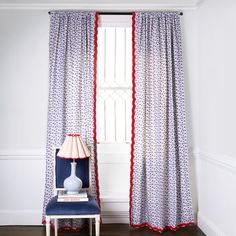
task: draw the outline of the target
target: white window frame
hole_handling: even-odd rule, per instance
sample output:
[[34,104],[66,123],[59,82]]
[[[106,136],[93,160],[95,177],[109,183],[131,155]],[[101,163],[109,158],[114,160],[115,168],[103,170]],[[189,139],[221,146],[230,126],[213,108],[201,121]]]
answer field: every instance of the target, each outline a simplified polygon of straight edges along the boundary
[[[99,19],[98,27],[118,27],[131,28],[132,26],[132,15],[101,15],[100,14]],[[102,141],[98,140],[98,144],[115,144],[120,142],[114,141],[115,142],[109,141]],[[125,144],[130,144],[130,141],[125,140],[127,141],[121,143]],[[115,89],[128,89],[124,87],[123,87],[119,87]],[[103,89],[103,87],[100,87],[99,84],[97,89]],[[113,89],[108,87],[104,89]],[[129,89],[131,90],[131,86]],[[107,130],[103,131],[106,132],[106,131]]]
[[[100,187],[101,199],[103,203],[103,210],[107,210],[107,205],[109,205],[109,209],[112,209],[112,211],[117,211],[117,202],[119,205],[119,210],[127,212],[128,208],[129,181],[130,149],[130,142],[124,143],[112,142],[99,142],[97,147],[98,159],[98,163],[100,183]],[[132,15],[100,15],[99,18],[99,27],[132,27]],[[119,175],[122,171],[122,176]],[[127,220],[128,223],[128,217]]]
[[99,15],[99,22],[98,27],[132,27],[132,15]]

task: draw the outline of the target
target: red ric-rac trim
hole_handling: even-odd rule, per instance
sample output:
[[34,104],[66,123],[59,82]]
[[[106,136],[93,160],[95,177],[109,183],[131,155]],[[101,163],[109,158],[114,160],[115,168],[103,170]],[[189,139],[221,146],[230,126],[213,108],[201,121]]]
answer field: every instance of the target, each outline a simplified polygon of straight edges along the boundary
[[166,226],[163,228],[159,228],[149,225],[146,221],[145,223],[139,224],[131,224],[131,227],[136,228],[148,227],[150,229],[161,233],[162,232],[165,230],[169,229],[170,230],[175,231],[179,229],[180,228],[190,226],[195,226],[195,223],[193,222],[184,223],[180,224],[175,227],[170,226]]
[[131,121],[132,119],[131,132],[131,150],[130,169],[130,197],[129,195],[130,201],[130,206],[129,210],[130,224],[132,226],[131,224],[132,220],[132,200],[133,182],[133,167],[134,157],[135,131],[135,12],[133,12],[132,17],[132,114]]
[[193,226],[196,224],[193,222],[183,223],[176,226],[177,227],[167,226],[163,228],[158,228],[150,225],[146,222],[145,222],[141,224],[133,224],[132,221],[132,202],[133,182],[134,162],[134,155],[135,135],[135,119],[136,99],[135,95],[136,91],[135,72],[135,64],[136,60],[135,55],[135,18],[136,14],[137,13],[133,12],[132,17],[132,122],[131,129],[132,127],[131,134],[131,149],[130,170],[130,196],[129,194],[130,202],[129,214],[130,220],[130,226],[134,228],[148,227],[150,229],[158,232],[162,232],[167,229],[169,229],[175,231],[179,228],[189,226]]
[[71,231],[78,232],[82,230],[85,226],[85,225],[80,226],[82,227],[74,227],[68,226],[60,227],[58,230],[58,232],[67,231]]
[[[81,227],[77,227],[65,226],[58,228],[58,232],[67,231],[71,231],[78,232],[82,230],[85,226],[87,224],[83,224]],[[55,226],[54,224],[50,222],[50,227],[54,230],[55,230]],[[44,220],[43,219],[42,224],[46,225],[46,220]]]
[[98,43],[97,45],[98,29],[98,20],[99,14],[100,13],[96,12],[95,19],[94,39],[94,129],[93,133],[94,137],[94,147],[95,145],[94,154],[94,160],[95,174],[96,188],[96,192],[98,204],[101,209],[100,201],[99,184],[98,175],[97,156],[97,135],[96,116],[96,107],[97,89],[97,49]]

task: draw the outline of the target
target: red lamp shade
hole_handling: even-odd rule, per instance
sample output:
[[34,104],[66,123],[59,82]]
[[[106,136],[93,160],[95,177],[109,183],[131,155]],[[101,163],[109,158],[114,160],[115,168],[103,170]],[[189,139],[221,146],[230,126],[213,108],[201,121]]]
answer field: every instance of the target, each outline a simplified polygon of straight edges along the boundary
[[90,152],[86,145],[84,143],[80,135],[81,134],[67,134],[67,135],[64,142],[61,147],[59,153],[58,151],[57,157],[61,158],[70,159],[81,159],[85,158],[90,157]]

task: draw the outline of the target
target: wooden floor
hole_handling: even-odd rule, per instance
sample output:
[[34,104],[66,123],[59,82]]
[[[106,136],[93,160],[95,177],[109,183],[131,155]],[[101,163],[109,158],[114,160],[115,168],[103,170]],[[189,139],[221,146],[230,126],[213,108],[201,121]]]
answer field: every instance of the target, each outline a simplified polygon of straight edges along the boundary
[[[190,227],[182,228],[176,231],[177,232],[169,231],[170,230],[165,231],[161,234],[157,232],[155,232],[146,228],[138,229],[130,229],[128,225],[124,224],[103,224],[101,227],[101,231],[100,236],[155,236],[159,235],[166,236],[204,236],[206,235],[201,232],[201,230],[196,227]],[[0,226],[0,236],[45,236],[45,227],[39,226]],[[57,235],[59,236],[89,236],[88,229],[85,229],[80,232],[69,232],[67,231],[61,232]],[[55,232],[51,231],[51,236],[53,236]],[[95,236],[95,234],[93,231],[93,236]]]

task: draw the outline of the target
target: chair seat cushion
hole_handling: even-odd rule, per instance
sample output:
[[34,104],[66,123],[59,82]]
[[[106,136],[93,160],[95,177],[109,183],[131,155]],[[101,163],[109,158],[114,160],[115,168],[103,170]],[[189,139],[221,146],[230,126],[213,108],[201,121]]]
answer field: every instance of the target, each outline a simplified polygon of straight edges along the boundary
[[94,198],[94,197],[89,196],[89,201],[85,202],[58,202],[57,200],[58,196],[56,196],[51,199],[46,208],[46,215],[87,215],[100,214],[100,209],[97,202]]

